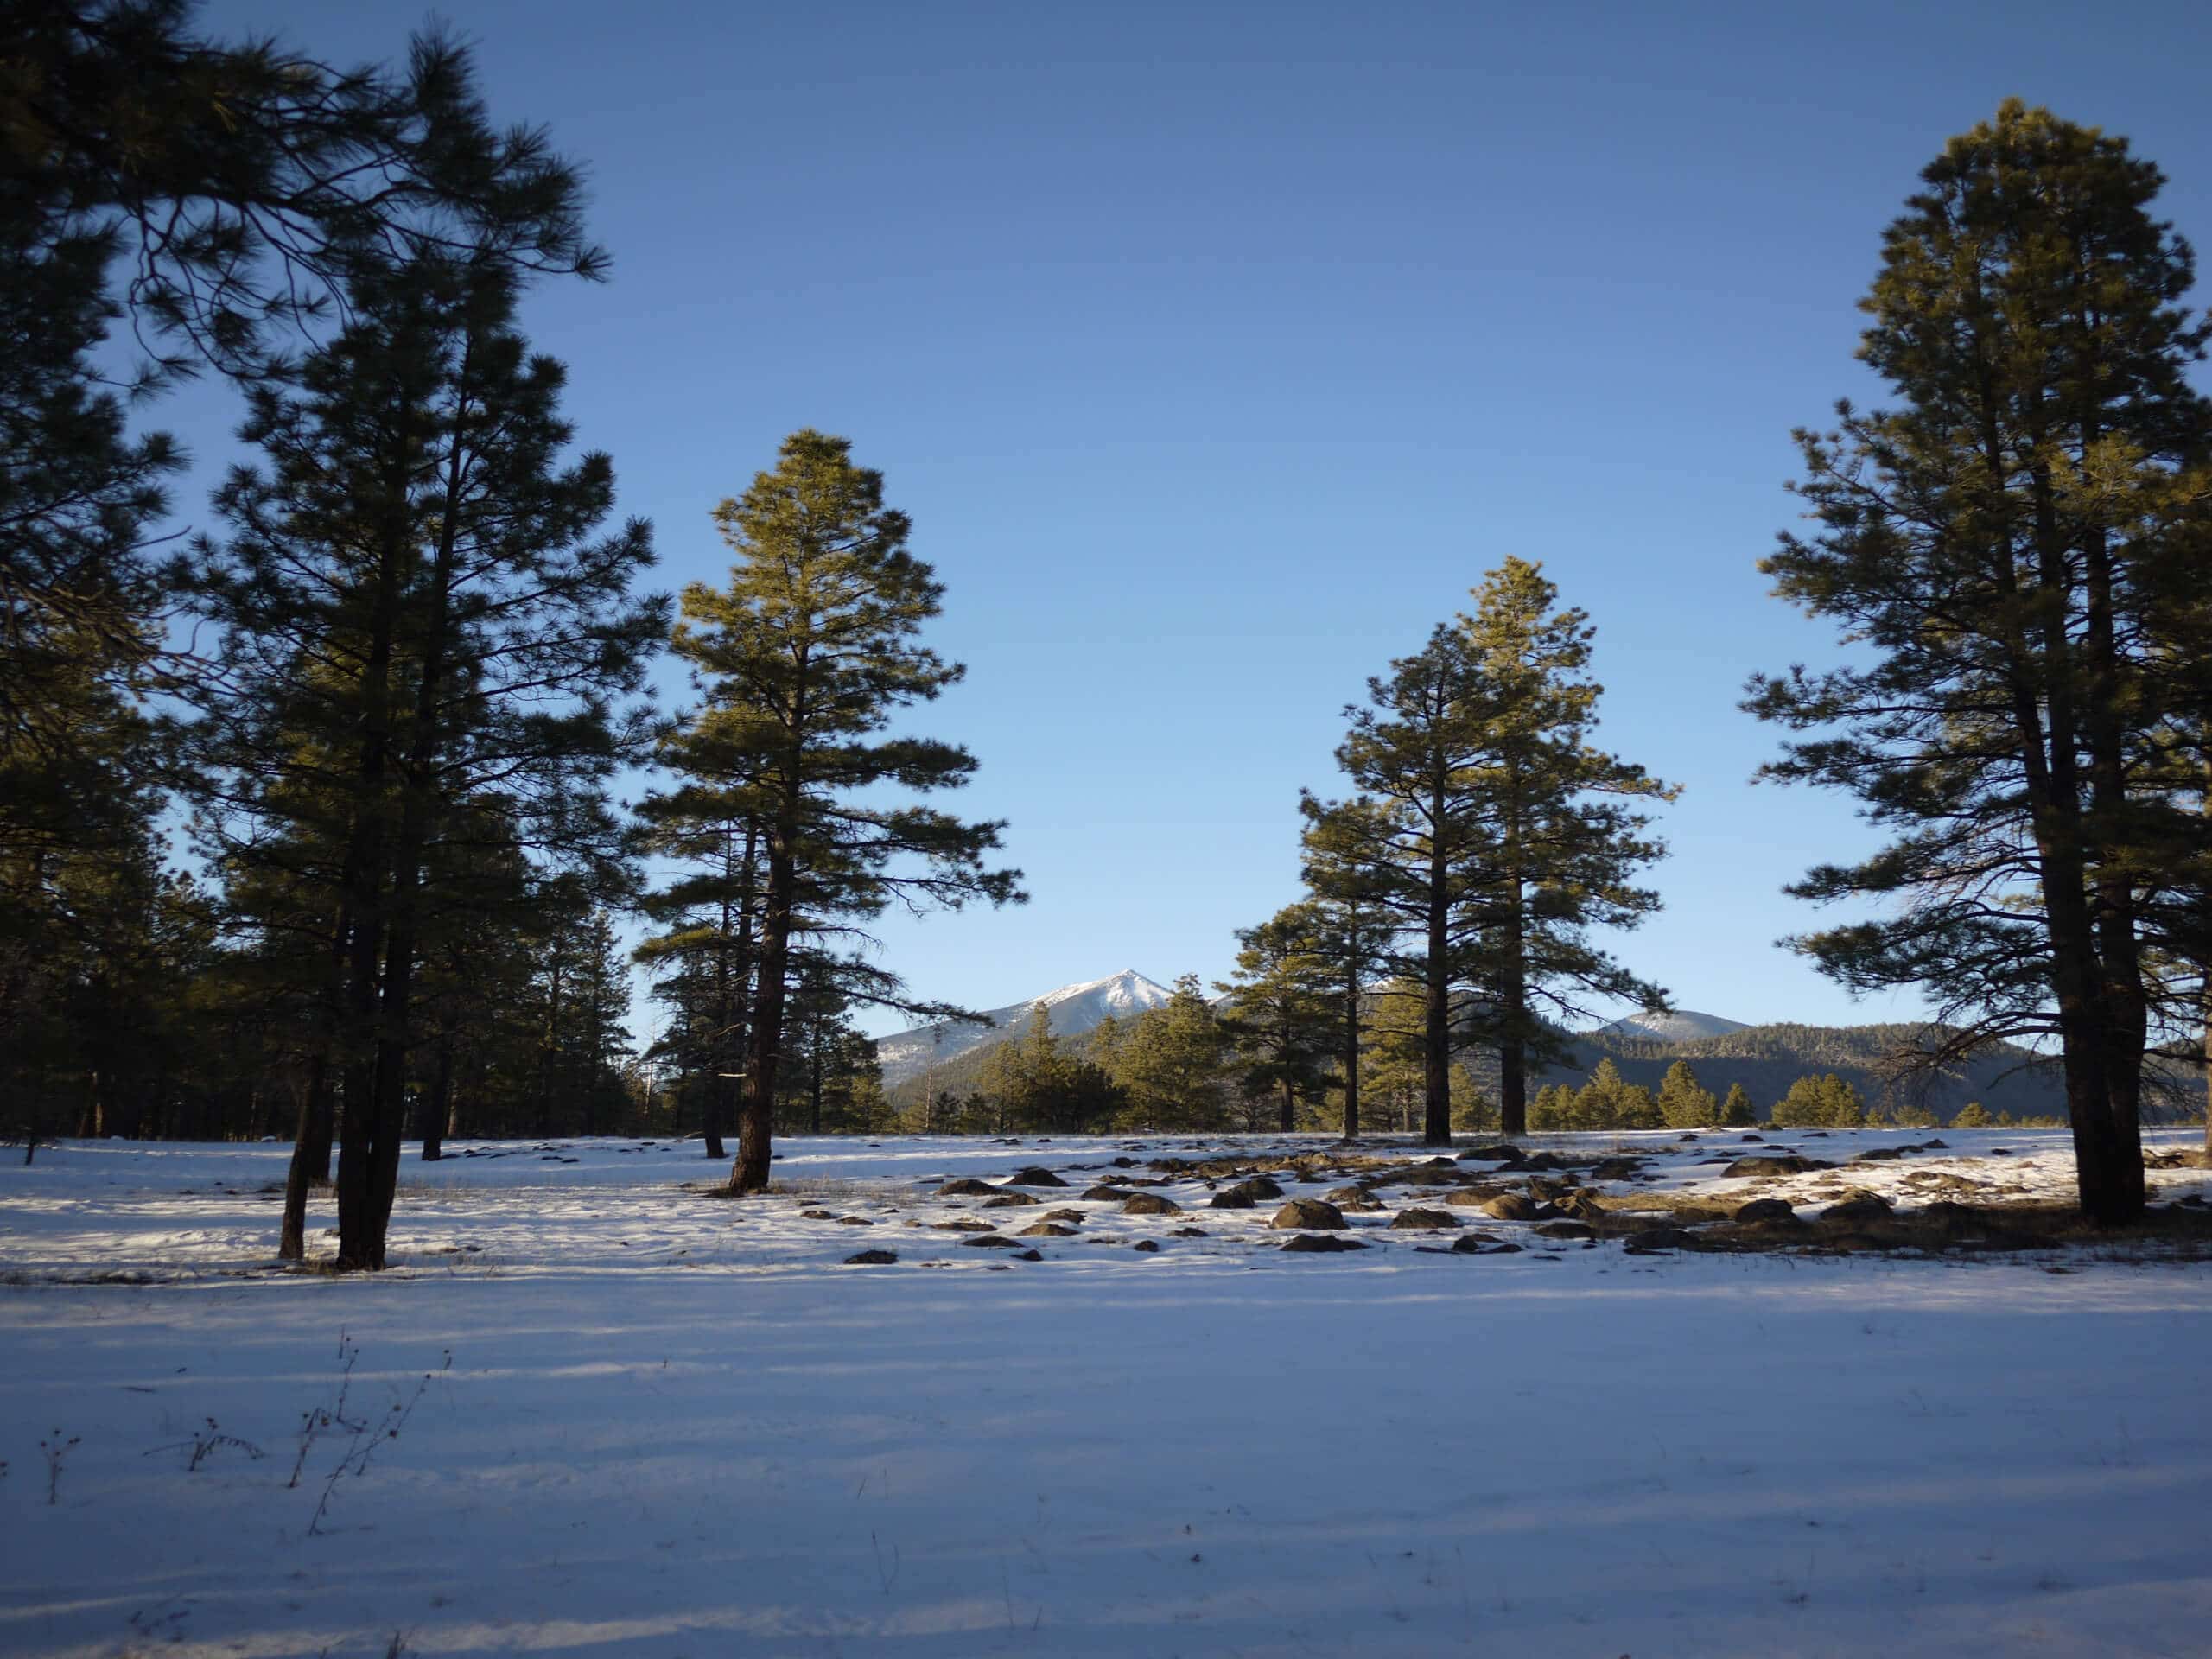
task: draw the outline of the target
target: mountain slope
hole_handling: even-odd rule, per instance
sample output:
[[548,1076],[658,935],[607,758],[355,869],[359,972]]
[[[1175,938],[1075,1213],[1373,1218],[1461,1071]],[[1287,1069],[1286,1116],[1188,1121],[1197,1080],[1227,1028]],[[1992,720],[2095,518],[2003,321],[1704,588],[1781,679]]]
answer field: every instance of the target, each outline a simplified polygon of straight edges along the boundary
[[1781,1022],[1756,1026],[1735,1026],[1710,1035],[1669,1039],[1611,1027],[1572,1039],[1573,1065],[1548,1074],[1543,1081],[1580,1084],[1601,1058],[1611,1058],[1624,1079],[1655,1089],[1675,1061],[1687,1060],[1705,1086],[1720,1095],[1731,1083],[1742,1082],[1761,1117],[1800,1076],[1834,1073],[1855,1086],[1870,1105],[1923,1105],[1945,1120],[1970,1100],[1980,1101],[1992,1113],[2063,1115],[2063,1088],[2050,1061],[2011,1045],[2001,1045],[1939,1076],[1899,1077],[1897,1058],[1920,1039],[1923,1028],[1905,1023],[1828,1027]]
[[934,1065],[941,1067],[1016,1035],[1027,1026],[1035,1007],[1045,1007],[1052,1031],[1062,1036],[1077,1036],[1091,1031],[1108,1017],[1122,1019],[1167,1002],[1173,993],[1135,970],[1128,969],[1104,978],[1071,985],[989,1012],[994,1025],[950,1023],[918,1027],[877,1040],[877,1054],[887,1090],[923,1077]]
[[1692,1010],[1675,1010],[1662,1014],[1638,1012],[1601,1028],[1603,1033],[1634,1041],[1685,1042],[1716,1037],[1748,1028],[1745,1023]]

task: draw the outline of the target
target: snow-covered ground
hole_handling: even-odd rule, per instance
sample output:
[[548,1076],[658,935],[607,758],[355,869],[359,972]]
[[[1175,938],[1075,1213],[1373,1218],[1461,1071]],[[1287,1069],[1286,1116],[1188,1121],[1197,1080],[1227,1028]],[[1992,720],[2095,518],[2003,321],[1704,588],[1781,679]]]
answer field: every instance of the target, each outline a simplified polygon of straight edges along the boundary
[[[681,1187],[719,1174],[691,1145],[489,1143],[404,1173],[390,1274],[350,1281],[270,1270],[286,1147],[68,1143],[0,1172],[0,1651],[48,1654],[818,1656],[1091,1655],[2201,1655],[2212,1649],[2204,1494],[2212,1491],[2212,1265],[2095,1249],[1922,1261],[1886,1255],[1634,1255],[1456,1211],[1518,1254],[1444,1254],[1452,1236],[1388,1227],[1433,1190],[1383,1186],[1381,1211],[1349,1217],[1358,1253],[1282,1255],[1257,1210],[1215,1211],[1195,1178],[1153,1188],[1185,1213],[1143,1217],[1078,1194],[1116,1157],[1197,1156],[1185,1142],[912,1141],[793,1141],[776,1170],[791,1193],[736,1205]],[[1645,1191],[1788,1198],[1807,1214],[1839,1190],[1940,1198],[2063,1196],[2071,1177],[2060,1135],[1945,1131],[1948,1148],[1775,1181],[1725,1178],[1736,1135],[1618,1137],[1649,1157]],[[1015,1207],[934,1188],[1034,1164],[1071,1183]],[[1058,1208],[1083,1211],[1073,1236],[1021,1236],[1034,1262],[933,1223],[991,1220],[1013,1234]],[[1827,1160],[1927,1138],[1909,1132],[1774,1139]],[[344,1414],[301,1455],[302,1415],[336,1402],[346,1352],[356,1357]],[[2160,1201],[2206,1194],[2205,1171],[2157,1171]],[[842,1266],[865,1248],[894,1250],[896,1266]]]

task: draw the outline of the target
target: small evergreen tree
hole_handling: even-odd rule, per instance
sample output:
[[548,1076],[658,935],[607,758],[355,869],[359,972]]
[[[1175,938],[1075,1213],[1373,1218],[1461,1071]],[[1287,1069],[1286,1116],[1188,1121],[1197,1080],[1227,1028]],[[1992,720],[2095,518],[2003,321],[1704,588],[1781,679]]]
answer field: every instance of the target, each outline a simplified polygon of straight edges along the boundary
[[1749,1128],[1758,1121],[1749,1094],[1739,1082],[1732,1082],[1721,1104],[1719,1122],[1722,1127]]
[[1179,976],[1171,1001],[1123,1021],[1110,1047],[1111,1077],[1128,1101],[1122,1116],[1129,1127],[1147,1130],[1198,1131],[1218,1128],[1224,1114],[1224,1090],[1231,1048],[1228,1034],[1204,995],[1196,975]]
[[1553,1083],[1541,1086],[1530,1103],[1529,1110],[1529,1128],[1540,1132],[1556,1132],[1575,1127],[1576,1091],[1564,1083]]
[[1713,1126],[1721,1121],[1721,1108],[1711,1092],[1700,1084],[1693,1068],[1687,1060],[1676,1060],[1664,1075],[1657,1099],[1661,1117],[1667,1127],[1681,1129],[1694,1129]]
[[1300,1103],[1317,1097],[1322,1088],[1322,1067],[1338,1035],[1331,964],[1322,954],[1325,918],[1312,905],[1288,906],[1265,923],[1236,931],[1239,948],[1233,976],[1215,987],[1230,999],[1225,1029],[1243,1065],[1239,1085],[1249,1097],[1273,1097],[1279,1105],[1278,1127],[1286,1135],[1296,1128]]

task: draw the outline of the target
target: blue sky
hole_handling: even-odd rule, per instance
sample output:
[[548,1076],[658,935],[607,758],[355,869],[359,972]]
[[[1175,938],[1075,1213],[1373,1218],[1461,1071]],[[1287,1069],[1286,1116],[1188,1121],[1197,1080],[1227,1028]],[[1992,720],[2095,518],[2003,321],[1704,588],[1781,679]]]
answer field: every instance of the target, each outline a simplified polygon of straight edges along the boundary
[[[1867,844],[1845,799],[1748,784],[1775,737],[1734,709],[1747,673],[1834,655],[1830,640],[1768,597],[1753,563],[1792,516],[1790,429],[1879,391],[1851,356],[1881,232],[1941,144],[2014,93],[2130,137],[2171,176],[2164,211],[2198,242],[2212,241],[2212,127],[2203,111],[2212,9],[2191,4],[1920,6],[751,4],[449,0],[440,15],[474,42],[498,115],[544,124],[592,173],[594,232],[615,256],[612,283],[541,289],[529,310],[535,340],[569,363],[579,439],[613,454],[626,511],[655,521],[666,585],[721,579],[728,563],[707,518],[804,424],[847,435],[950,589],[933,642],[970,670],[924,722],[982,760],[963,810],[1011,820],[1007,849],[1035,896],[1026,908],[886,923],[886,960],[922,993],[988,1007],[1109,971],[1226,973],[1233,932],[1294,898],[1297,789],[1332,791],[1343,708],[1509,553],[1535,559],[1595,623],[1605,743],[1686,789],[1662,821],[1673,855],[1652,874],[1668,909],[1618,949],[1684,1005],[1745,1020],[1894,1018],[1903,1004],[1854,1004],[1772,942],[1816,917],[1778,891],[1807,865]],[[204,13],[217,33],[269,28],[327,58],[391,57],[422,16],[405,7],[222,0]],[[194,388],[155,416],[213,458],[235,414],[219,389]]]

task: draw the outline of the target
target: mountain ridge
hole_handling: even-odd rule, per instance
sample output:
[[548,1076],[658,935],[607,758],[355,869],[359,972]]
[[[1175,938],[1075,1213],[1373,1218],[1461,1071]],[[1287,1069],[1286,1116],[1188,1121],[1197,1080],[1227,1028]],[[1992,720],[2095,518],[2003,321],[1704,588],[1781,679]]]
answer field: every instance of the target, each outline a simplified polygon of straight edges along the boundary
[[[2017,1115],[2064,1113],[2063,1092],[2048,1058],[2005,1045],[1937,1075],[1901,1076],[1897,1058],[1925,1027],[1901,1022],[1830,1027],[1789,1021],[1744,1022],[1692,1009],[1661,1015],[1633,1014],[1587,1032],[1562,1032],[1569,1062],[1531,1075],[1531,1089],[1549,1082],[1583,1083],[1601,1060],[1611,1059],[1626,1080],[1656,1088],[1670,1064],[1687,1059],[1716,1094],[1740,1081],[1762,1116],[1798,1077],[1834,1072],[1855,1086],[1871,1105],[1925,1105],[1945,1118],[1970,1099]],[[1122,1019],[1168,1001],[1173,990],[1130,968],[1102,978],[1076,982],[989,1012],[995,1026],[957,1022],[920,1027],[877,1039],[886,1090],[917,1099],[933,1071],[938,1087],[962,1094],[973,1088],[980,1063],[991,1047],[1023,1030],[1035,1007],[1044,1007],[1056,1035],[1081,1038],[1109,1015]],[[1472,1046],[1462,1052],[1480,1087],[1495,1098],[1498,1083],[1495,1052]]]
[[994,1024],[986,1026],[966,1022],[944,1022],[915,1027],[877,1039],[876,1051],[886,1089],[894,1089],[925,1073],[934,1065],[942,1065],[1018,1034],[1038,1007],[1045,1007],[1052,1031],[1061,1036],[1078,1036],[1095,1029],[1106,1017],[1125,1018],[1168,1002],[1173,992],[1134,969],[1126,969],[1098,979],[1074,982],[988,1012]]

